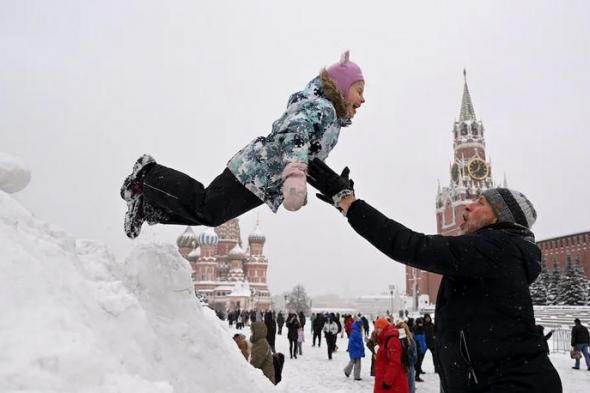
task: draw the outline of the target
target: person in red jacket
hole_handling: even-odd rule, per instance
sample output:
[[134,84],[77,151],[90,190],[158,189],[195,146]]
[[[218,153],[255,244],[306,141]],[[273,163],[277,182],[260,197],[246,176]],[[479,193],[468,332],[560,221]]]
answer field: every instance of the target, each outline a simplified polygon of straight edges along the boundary
[[375,323],[375,330],[379,347],[376,357],[375,366],[375,376],[374,393],[409,393],[409,388],[406,373],[402,361],[402,347],[399,338],[399,332],[397,328],[384,318],[380,318]]

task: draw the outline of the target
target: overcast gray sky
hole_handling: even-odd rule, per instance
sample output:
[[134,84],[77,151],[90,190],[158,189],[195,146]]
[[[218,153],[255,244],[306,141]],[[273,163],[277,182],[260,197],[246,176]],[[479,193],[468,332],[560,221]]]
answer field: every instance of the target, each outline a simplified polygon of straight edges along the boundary
[[[337,61],[342,50],[351,49],[351,59],[362,67],[366,80],[366,102],[349,128],[343,129],[340,140],[327,162],[336,169],[349,165],[358,196],[417,231],[435,233],[435,199],[438,179],[448,185],[452,147],[451,128],[459,112],[465,66],[477,116],[484,121],[488,154],[496,182],[506,173],[509,186],[523,191],[534,203],[540,215],[534,229],[539,239],[590,229],[589,130],[587,125],[590,99],[590,1],[423,1],[262,1],[4,1],[0,2],[0,150],[23,158],[33,171],[30,186],[16,195],[37,217],[57,225],[79,237],[99,239],[109,244],[115,254],[123,258],[135,243],[126,238],[121,228],[125,207],[117,192],[137,156],[150,152],[160,163],[180,169],[207,184],[223,170],[228,158],[256,136],[269,134],[272,122],[282,114],[289,94],[303,88],[322,67]],[[244,240],[254,227],[257,214],[268,239],[265,251],[270,261],[270,290],[276,293],[301,282],[312,295],[334,292],[349,295],[383,291],[390,282],[403,287],[403,266],[386,258],[353,232],[339,212],[312,197],[309,204],[296,214],[281,209],[275,216],[265,205],[241,217]],[[185,228],[156,226],[144,229],[139,241],[174,241]]]

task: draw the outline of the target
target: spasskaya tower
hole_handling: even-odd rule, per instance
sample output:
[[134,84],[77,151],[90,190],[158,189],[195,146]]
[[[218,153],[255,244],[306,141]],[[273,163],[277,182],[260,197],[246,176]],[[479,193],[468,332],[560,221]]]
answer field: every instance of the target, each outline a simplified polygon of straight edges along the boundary
[[[454,154],[449,166],[450,181],[448,186],[442,188],[439,183],[436,199],[437,234],[452,236],[460,234],[459,227],[462,221],[462,214],[466,205],[477,199],[481,192],[487,189],[496,187],[492,178],[492,170],[491,163],[486,153],[485,130],[483,123],[476,116],[466,78],[466,72],[464,69],[464,87],[459,118],[454,122],[452,130]],[[428,294],[431,304],[435,302],[438,289],[440,284],[441,276],[437,274],[422,271],[406,266],[406,286],[408,295],[413,295],[415,284],[418,294]]]

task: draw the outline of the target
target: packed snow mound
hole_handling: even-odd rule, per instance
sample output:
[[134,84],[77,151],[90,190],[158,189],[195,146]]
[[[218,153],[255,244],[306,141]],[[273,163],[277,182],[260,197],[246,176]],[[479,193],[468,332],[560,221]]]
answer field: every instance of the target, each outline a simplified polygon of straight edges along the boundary
[[8,154],[0,152],[0,189],[8,193],[14,193],[22,190],[28,185],[31,176],[29,170],[25,164],[20,158],[12,156]]
[[78,240],[51,225],[39,221],[9,195],[0,190],[0,338],[0,391],[84,392],[201,393],[271,392],[284,389],[273,386],[261,373],[246,362],[234,343],[228,330],[209,309],[200,307],[193,293],[190,266],[178,253],[174,246],[165,244],[146,244],[136,247],[124,262],[118,262],[103,244],[88,240]]

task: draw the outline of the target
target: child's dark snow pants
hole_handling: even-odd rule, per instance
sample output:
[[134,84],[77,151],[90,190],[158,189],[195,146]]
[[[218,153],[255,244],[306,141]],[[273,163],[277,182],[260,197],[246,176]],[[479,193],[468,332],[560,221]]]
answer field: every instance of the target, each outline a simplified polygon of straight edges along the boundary
[[209,186],[205,188],[201,183],[183,173],[156,163],[146,175],[143,182],[143,191],[144,201],[160,209],[166,213],[167,217],[162,217],[158,221],[163,224],[190,225],[188,226],[201,225],[213,227],[218,226],[264,203],[240,183],[230,170],[226,168],[222,173],[213,180]]

